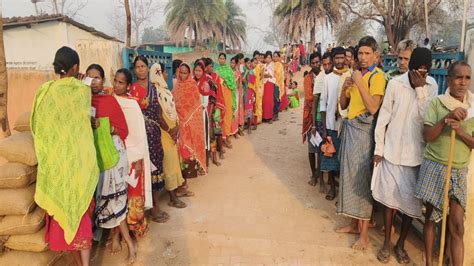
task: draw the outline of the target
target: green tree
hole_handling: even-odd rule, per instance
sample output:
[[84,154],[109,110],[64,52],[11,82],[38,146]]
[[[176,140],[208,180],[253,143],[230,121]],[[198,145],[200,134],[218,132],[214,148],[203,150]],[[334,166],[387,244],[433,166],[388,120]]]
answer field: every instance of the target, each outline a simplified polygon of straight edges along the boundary
[[226,21],[227,13],[223,0],[202,0],[198,1],[192,0],[170,0],[165,7],[166,19],[166,24],[169,32],[173,32],[172,39],[174,41],[181,44],[188,40],[188,45],[190,47],[194,36],[197,45],[207,39],[222,39],[222,23]]
[[141,37],[141,43],[152,43],[160,41],[169,40],[169,36],[163,24],[162,26],[161,26],[157,28],[151,27],[147,27],[145,28]]
[[[347,14],[351,14],[360,19],[374,21],[380,24],[384,30],[389,44],[393,52],[395,52],[397,45],[400,41],[409,37],[412,29],[417,25],[423,25],[425,21],[425,13],[424,6],[422,1],[401,0],[388,0],[384,1],[374,0],[343,0],[341,3],[342,8]],[[431,25],[445,22],[440,18],[446,18],[459,12],[460,0],[454,0],[450,1],[444,0],[428,0],[428,20]],[[445,10],[447,8],[449,12]]]
[[297,41],[302,35],[306,35],[309,30],[310,34],[311,49],[315,47],[316,27],[319,25],[329,25],[339,21],[339,1],[337,0],[332,1],[328,0],[283,0],[276,8],[274,11],[274,16],[276,16],[284,32],[287,32],[291,41]]
[[225,2],[226,18],[223,22],[222,26],[223,36],[223,46],[225,51],[227,44],[227,40],[229,40],[231,45],[235,48],[237,47],[240,48],[242,47],[242,42],[246,42],[246,27],[245,16],[241,8],[235,4],[234,0],[226,0]]

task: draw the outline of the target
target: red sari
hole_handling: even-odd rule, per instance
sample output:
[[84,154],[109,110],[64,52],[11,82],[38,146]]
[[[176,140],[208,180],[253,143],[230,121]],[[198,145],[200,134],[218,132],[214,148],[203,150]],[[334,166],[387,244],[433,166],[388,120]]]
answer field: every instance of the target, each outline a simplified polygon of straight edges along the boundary
[[[204,122],[202,116],[202,107],[199,90],[196,81],[189,75],[185,81],[178,80],[172,92],[174,99],[175,99],[176,109],[180,123],[180,128],[178,144],[179,153],[184,165],[183,176],[187,178],[194,177],[201,171],[207,172],[206,163],[206,156],[204,134]],[[179,77],[179,70],[178,68],[177,76]],[[182,65],[188,66],[184,62]]]

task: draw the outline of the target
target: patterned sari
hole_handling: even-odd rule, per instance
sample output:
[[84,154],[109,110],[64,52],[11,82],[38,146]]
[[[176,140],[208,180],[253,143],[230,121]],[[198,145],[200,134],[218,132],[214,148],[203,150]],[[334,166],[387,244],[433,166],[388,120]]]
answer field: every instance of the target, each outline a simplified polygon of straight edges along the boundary
[[[204,136],[204,125],[202,117],[202,107],[199,90],[196,83],[192,78],[190,74],[187,79],[183,81],[178,79],[175,87],[172,92],[176,105],[176,109],[180,123],[179,146],[179,151],[182,161],[182,165],[183,177],[188,178],[197,177],[198,174],[207,171],[206,166],[206,156]],[[179,76],[179,68],[176,76]]]
[[164,154],[161,139],[161,131],[159,123],[160,117],[160,108],[158,100],[157,92],[154,85],[152,83],[148,83],[148,88],[144,88],[136,81],[130,88],[130,93],[132,97],[136,98],[142,111],[145,121],[149,152],[151,163],[151,172],[152,190],[155,191],[160,190],[164,188],[163,171],[163,160]]

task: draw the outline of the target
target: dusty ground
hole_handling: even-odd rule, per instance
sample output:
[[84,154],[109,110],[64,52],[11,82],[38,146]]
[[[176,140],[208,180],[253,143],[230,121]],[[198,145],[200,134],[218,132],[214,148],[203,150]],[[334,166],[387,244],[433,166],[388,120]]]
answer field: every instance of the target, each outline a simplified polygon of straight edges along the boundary
[[[307,185],[307,179],[310,173],[307,161],[306,145],[301,144],[301,110],[297,109],[282,113],[280,121],[272,125],[261,125],[255,133],[233,141],[234,148],[226,153],[226,158],[221,167],[211,167],[208,176],[190,180],[190,188],[196,193],[196,197],[184,199],[189,208],[179,210],[167,207],[167,197],[162,198],[162,207],[171,215],[171,219],[165,224],[152,223],[148,236],[139,242],[138,265],[237,265],[241,264],[256,265],[336,265],[349,264],[370,265],[377,264],[376,253],[383,242],[377,228],[370,231],[371,248],[364,252],[354,251],[350,247],[356,239],[355,235],[338,234],[334,232],[335,227],[345,224],[348,220],[335,214],[334,201],[327,202],[317,188]],[[127,253],[125,244],[121,254],[113,256],[102,248],[92,265],[114,265],[123,264]],[[407,248],[413,260],[418,265],[422,264],[421,242],[411,235]],[[396,265],[396,260],[392,257],[391,264]]]

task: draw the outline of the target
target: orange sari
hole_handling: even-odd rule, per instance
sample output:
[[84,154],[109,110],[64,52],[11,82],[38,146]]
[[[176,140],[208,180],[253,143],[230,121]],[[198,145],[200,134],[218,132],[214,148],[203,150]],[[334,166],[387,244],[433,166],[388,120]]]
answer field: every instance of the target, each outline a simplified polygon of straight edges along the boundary
[[[206,153],[205,148],[204,125],[202,114],[203,109],[201,102],[199,90],[196,81],[189,75],[187,79],[182,81],[178,79],[176,84],[172,92],[176,105],[176,109],[180,123],[179,139],[178,141],[179,153],[182,160],[182,164],[183,176],[188,178],[197,176],[198,172],[202,171],[206,172]],[[177,74],[178,78],[180,75],[179,70],[178,68]],[[186,65],[190,70],[190,67],[184,63],[181,65]]]

